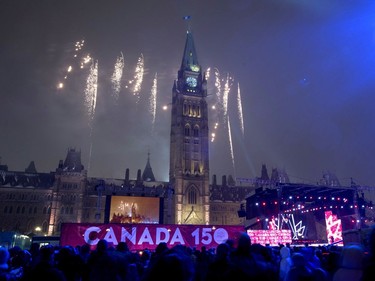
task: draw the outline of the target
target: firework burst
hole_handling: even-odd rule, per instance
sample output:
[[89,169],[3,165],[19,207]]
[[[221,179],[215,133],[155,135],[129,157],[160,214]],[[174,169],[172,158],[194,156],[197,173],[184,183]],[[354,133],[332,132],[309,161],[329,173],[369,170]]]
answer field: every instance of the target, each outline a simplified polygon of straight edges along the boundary
[[233,170],[235,173],[235,167],[234,154],[232,138],[231,133],[231,127],[230,123],[229,116],[227,117],[228,127],[228,133],[230,148],[231,159],[232,161]]
[[96,106],[97,95],[98,83],[98,62],[96,61],[97,62],[92,62],[90,69],[89,74],[86,81],[85,96],[85,104],[86,106],[89,119],[90,135],[90,148],[89,153],[88,170],[89,172],[91,164],[92,148],[92,141],[93,123],[95,114]]
[[129,81],[129,84],[133,84],[134,82],[133,91],[133,95],[137,97],[136,103],[138,103],[140,99],[140,93],[142,85],[144,74],[144,58],[142,53],[141,55],[138,59],[135,71],[134,79]]
[[238,82],[237,100],[238,113],[238,117],[239,119],[241,130],[242,135],[244,138],[244,121],[243,117],[242,104],[240,90],[240,86]]
[[[65,82],[74,70],[74,64],[76,64],[76,61],[84,46],[84,40],[76,41],[75,45],[72,64],[65,67],[63,79],[57,83],[57,89],[60,90],[64,88],[65,84]],[[80,63],[79,61],[80,68],[84,68],[84,66],[88,64],[91,60],[91,59],[90,55],[85,55],[87,56],[81,58]]]
[[156,118],[156,110],[157,92],[157,73],[155,73],[155,76],[153,80],[153,84],[151,89],[150,102],[150,112],[152,115],[152,131],[154,131],[154,127]]
[[121,55],[118,57],[114,66],[114,70],[112,76],[111,75],[112,89],[112,94],[115,100],[116,101],[117,101],[119,97],[119,93],[121,89],[121,81],[123,73],[124,65],[124,58],[122,52]]

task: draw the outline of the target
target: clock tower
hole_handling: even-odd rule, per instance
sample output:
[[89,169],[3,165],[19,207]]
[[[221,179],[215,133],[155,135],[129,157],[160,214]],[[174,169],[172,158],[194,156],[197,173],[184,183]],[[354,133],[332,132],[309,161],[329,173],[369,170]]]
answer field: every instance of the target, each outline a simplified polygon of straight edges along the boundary
[[174,191],[174,212],[169,222],[180,224],[209,224],[209,149],[208,144],[209,140],[207,95],[207,80],[198,61],[193,39],[191,32],[188,31],[181,66],[178,72],[178,76],[174,83],[172,91],[171,128],[170,139],[170,164],[169,181]]

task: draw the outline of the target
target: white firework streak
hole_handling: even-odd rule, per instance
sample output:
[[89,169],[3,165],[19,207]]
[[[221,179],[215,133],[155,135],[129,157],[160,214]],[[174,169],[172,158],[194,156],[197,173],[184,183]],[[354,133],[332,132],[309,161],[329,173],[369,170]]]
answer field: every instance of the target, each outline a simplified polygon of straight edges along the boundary
[[227,75],[224,86],[223,97],[223,101],[224,119],[224,123],[226,123],[226,119],[228,118],[228,102],[229,94],[231,87],[231,77],[230,79],[229,74],[227,74]]
[[85,101],[89,118],[89,122],[90,126],[91,127],[93,119],[95,114],[96,104],[97,95],[98,81],[98,61],[94,62],[92,62],[90,69],[90,71],[86,81],[85,97]]
[[208,80],[209,80],[211,68],[210,67],[206,70],[205,75],[205,79]]
[[152,130],[153,132],[156,118],[156,110],[157,92],[157,73],[155,73],[155,76],[153,80],[153,84],[151,89],[150,102],[150,112],[152,115]]
[[90,148],[89,153],[88,170],[89,172],[91,164],[92,148],[92,142],[93,122],[95,114],[96,104],[97,95],[98,83],[98,62],[96,61],[97,62],[92,62],[90,69],[89,75],[88,75],[86,83],[85,96],[85,102],[87,109],[89,119],[90,135]]
[[235,173],[235,169],[234,154],[232,141],[231,130],[229,116],[228,117],[228,132],[230,147],[231,156],[233,168],[234,173]]
[[222,103],[221,88],[221,82],[220,73],[218,69],[216,68],[214,69],[215,79],[215,86],[217,90],[216,93],[217,100],[221,107],[223,107]]
[[114,71],[111,77],[112,86],[112,90],[113,90],[112,94],[115,100],[117,101],[119,97],[119,93],[121,89],[121,79],[123,74],[124,64],[124,58],[122,53],[121,52],[121,56],[118,57],[114,66]]
[[139,101],[140,97],[140,93],[143,80],[144,72],[144,58],[142,53],[141,55],[138,59],[135,71],[134,81],[135,81],[133,92],[133,96],[134,94],[137,98],[137,104]]
[[242,135],[244,138],[244,122],[243,117],[242,104],[240,90],[240,86],[238,82],[238,89],[237,100],[238,112],[238,116],[240,123]]

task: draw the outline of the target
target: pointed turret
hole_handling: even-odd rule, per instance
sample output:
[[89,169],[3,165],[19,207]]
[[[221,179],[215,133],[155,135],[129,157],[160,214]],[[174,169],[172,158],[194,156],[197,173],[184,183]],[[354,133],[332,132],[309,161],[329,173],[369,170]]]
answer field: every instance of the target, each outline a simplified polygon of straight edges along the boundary
[[81,163],[81,151],[77,151],[73,148],[68,149],[68,150],[66,158],[62,165],[61,160],[59,163],[58,169],[62,169],[64,171],[77,172],[81,172],[84,168],[84,167]]
[[29,165],[25,170],[26,173],[37,173],[37,172],[34,161],[31,161]]
[[[181,70],[190,70],[197,71],[195,70],[194,69],[194,67],[196,67],[199,65],[197,55],[195,48],[193,37],[191,32],[188,31],[184,50],[182,62],[181,66]],[[191,67],[193,66],[193,69]]]
[[150,154],[148,151],[148,156],[146,165],[144,170],[142,176],[143,181],[147,181],[147,182],[151,181],[155,181],[155,179],[150,163]]

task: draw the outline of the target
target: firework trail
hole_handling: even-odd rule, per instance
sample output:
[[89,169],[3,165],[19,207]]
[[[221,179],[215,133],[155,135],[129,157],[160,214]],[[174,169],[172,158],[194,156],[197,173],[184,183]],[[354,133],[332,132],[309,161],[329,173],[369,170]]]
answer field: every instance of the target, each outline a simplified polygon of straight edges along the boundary
[[221,86],[221,79],[219,70],[216,67],[214,70],[215,83],[216,93],[216,97],[219,105],[220,103],[222,109],[223,105],[222,93]]
[[228,73],[227,75],[224,86],[222,101],[223,99],[223,105],[224,117],[223,115],[224,120],[224,124],[227,123],[228,115],[228,104],[229,94],[231,87],[231,82],[232,78],[231,78]]
[[117,57],[117,58],[116,62],[114,66],[114,70],[112,76],[111,75],[112,89],[113,90],[112,94],[115,100],[116,101],[117,101],[119,97],[119,93],[121,89],[121,79],[123,74],[124,64],[124,58],[122,53],[121,52],[121,56]]
[[157,73],[155,73],[155,76],[153,80],[153,84],[151,89],[150,102],[150,112],[152,115],[152,132],[154,131],[154,127],[156,118],[156,110],[157,92]]
[[230,148],[232,162],[233,168],[234,174],[235,172],[235,167],[234,156],[233,145],[232,141],[231,130],[229,116],[227,117],[228,125],[228,133]]
[[95,114],[96,106],[97,95],[98,83],[98,61],[94,62],[92,62],[90,69],[90,71],[86,81],[85,96],[85,104],[86,106],[89,119],[90,135],[90,148],[89,152],[88,171],[90,170],[91,159],[92,153],[92,141],[93,123]]
[[135,71],[135,75],[133,80],[129,81],[130,84],[134,83],[133,94],[135,97],[136,95],[137,101],[136,101],[138,104],[140,97],[140,93],[143,80],[144,72],[144,58],[142,53],[141,55],[138,59]]
[[[214,119],[215,119],[213,129],[214,133],[211,133],[211,142],[214,142],[216,137],[216,132],[218,128],[219,123],[218,118],[219,120],[220,109],[223,107],[218,105],[221,103],[221,91],[220,74],[217,68],[214,68],[214,77],[215,81],[214,82],[215,92],[215,96],[216,98],[214,103],[211,107],[211,108],[215,113],[210,116],[215,116]],[[210,77],[211,72],[211,68],[208,68],[206,72],[205,73],[205,79],[208,81]]]
[[[76,59],[81,51],[84,45],[84,40],[82,40],[75,43],[75,48],[73,58]],[[67,80],[70,74],[74,69],[72,65],[68,65],[65,70],[64,72],[64,76],[63,80]],[[80,68],[84,68],[84,67],[87,63],[91,61],[91,57],[88,55],[87,55],[81,59],[80,62]],[[60,81],[57,84],[57,89],[63,89],[65,85],[64,82]]]
[[242,104],[240,90],[240,86],[238,82],[237,102],[238,110],[238,116],[241,128],[242,135],[244,138],[244,122],[243,117]]

